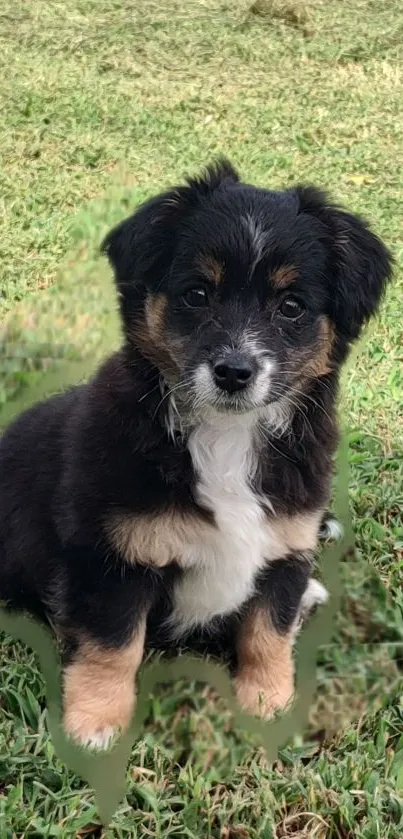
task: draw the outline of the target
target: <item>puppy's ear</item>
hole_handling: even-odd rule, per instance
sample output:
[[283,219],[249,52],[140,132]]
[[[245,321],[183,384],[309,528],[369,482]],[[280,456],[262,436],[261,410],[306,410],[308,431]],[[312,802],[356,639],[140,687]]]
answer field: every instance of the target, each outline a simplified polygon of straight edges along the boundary
[[207,196],[217,189],[225,185],[239,182],[239,176],[237,172],[230,162],[224,157],[218,158],[218,160],[206,167],[203,173],[198,177],[187,179],[188,187],[193,190],[199,195]]
[[130,217],[122,222],[108,234],[102,244],[101,249],[108,257],[114,270],[123,315],[126,320],[138,305],[146,290],[155,291],[162,288],[167,277],[174,257],[181,221],[212,193],[226,184],[238,181],[238,175],[228,161],[222,159],[208,167],[200,178],[189,178],[184,185],[173,188],[147,201]]
[[107,256],[114,270],[118,290],[125,294],[129,286],[152,288],[160,283],[169,267],[174,249],[174,240],[173,235],[177,226],[187,209],[187,203],[183,187],[168,191],[150,199],[141,205],[133,215],[123,221],[108,234],[101,245],[101,249]]
[[331,252],[331,267],[334,279],[334,286],[329,288],[330,313],[339,330],[350,341],[358,337],[363,326],[377,310],[388,282],[392,274],[393,261],[390,253],[383,243],[370,229],[366,221],[361,218],[331,204],[325,194],[312,187],[298,187],[297,192],[299,199],[300,212],[312,214],[324,225],[323,233]]

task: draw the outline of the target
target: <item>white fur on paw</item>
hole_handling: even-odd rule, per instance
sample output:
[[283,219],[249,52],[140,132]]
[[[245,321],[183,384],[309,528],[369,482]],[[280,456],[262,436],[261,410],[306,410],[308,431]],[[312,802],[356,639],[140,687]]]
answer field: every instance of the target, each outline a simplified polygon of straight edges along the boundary
[[337,519],[333,518],[327,518],[323,524],[320,529],[320,539],[326,541],[340,541],[343,537],[344,533],[344,529],[341,523]]
[[299,610],[292,632],[292,642],[294,644],[305,620],[309,617],[316,606],[325,604],[329,598],[329,594],[327,590],[319,581],[314,578],[310,578],[308,585],[301,599]]
[[306,613],[310,613],[315,606],[325,604],[329,598],[329,594],[327,590],[319,581],[314,578],[311,578],[301,600],[301,612]]
[[116,739],[121,730],[117,727],[107,726],[102,729],[97,729],[91,732],[82,733],[79,736],[70,734],[71,739],[78,745],[86,749],[97,751],[104,751],[108,750]]

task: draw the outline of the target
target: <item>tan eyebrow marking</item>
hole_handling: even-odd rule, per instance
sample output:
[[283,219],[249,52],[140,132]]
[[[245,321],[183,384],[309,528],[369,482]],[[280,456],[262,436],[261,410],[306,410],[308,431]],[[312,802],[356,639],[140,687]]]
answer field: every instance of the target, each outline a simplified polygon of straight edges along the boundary
[[287,288],[290,285],[296,280],[298,276],[298,272],[295,266],[290,265],[288,266],[284,265],[277,269],[270,275],[270,279],[276,288],[281,289]]
[[224,265],[221,263],[212,256],[206,255],[201,255],[196,261],[197,267],[204,273],[206,277],[216,285],[222,282],[224,277]]

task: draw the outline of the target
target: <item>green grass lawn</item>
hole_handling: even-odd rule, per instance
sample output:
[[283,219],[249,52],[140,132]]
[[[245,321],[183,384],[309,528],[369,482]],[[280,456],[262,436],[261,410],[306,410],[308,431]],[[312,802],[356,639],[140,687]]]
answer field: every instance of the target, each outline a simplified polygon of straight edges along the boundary
[[304,740],[291,738],[271,767],[253,736],[238,733],[224,702],[207,687],[184,683],[160,689],[151,702],[143,737],[134,748],[127,772],[127,794],[107,830],[100,826],[92,791],[57,759],[48,733],[43,681],[33,652],[4,634],[0,636],[0,837],[176,837],[194,839],[303,839],[403,839],[403,518],[403,414],[402,197],[403,8],[398,0],[261,0],[230,3],[220,0],[3,0],[0,11],[1,182],[0,407],[6,407],[19,391],[29,400],[46,372],[59,364],[84,359],[89,366],[118,342],[108,270],[96,251],[105,231],[147,195],[197,170],[217,153],[226,153],[249,181],[276,187],[303,181],[317,182],[350,208],[365,214],[391,247],[396,258],[396,278],[379,317],[346,371],[341,413],[350,431],[350,496],[357,547],[356,558],[343,566],[346,593],[332,643],[318,650],[318,694]]

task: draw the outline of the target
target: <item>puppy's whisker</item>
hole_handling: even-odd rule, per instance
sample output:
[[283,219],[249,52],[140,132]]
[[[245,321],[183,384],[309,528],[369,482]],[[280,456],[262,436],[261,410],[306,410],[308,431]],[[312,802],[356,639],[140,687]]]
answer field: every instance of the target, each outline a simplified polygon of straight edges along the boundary
[[179,383],[175,385],[166,392],[161,399],[158,404],[153,415],[154,420],[161,406],[167,398],[172,396],[172,394],[189,387],[190,383],[189,381],[185,381]]
[[274,451],[282,457],[284,457],[291,462],[297,462],[292,458],[283,451],[283,452],[278,449],[277,448],[274,444],[271,438],[270,438],[262,431],[262,435],[265,440]]
[[159,384],[157,383],[156,385],[140,397],[137,401],[140,403],[149,396],[153,393],[159,388]]
[[307,407],[297,402],[290,399],[291,403],[295,409],[296,413],[302,418],[303,422],[310,430],[314,437],[314,431],[311,423],[308,419],[305,408]]
[[294,395],[299,395],[306,399],[307,399],[317,408],[322,411],[329,421],[332,422],[332,420],[330,416],[324,407],[316,400],[311,396],[299,390],[293,390]]

